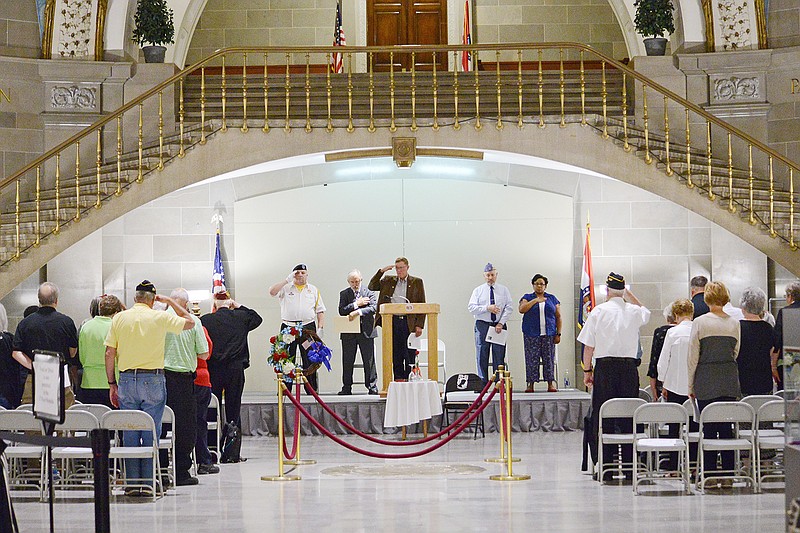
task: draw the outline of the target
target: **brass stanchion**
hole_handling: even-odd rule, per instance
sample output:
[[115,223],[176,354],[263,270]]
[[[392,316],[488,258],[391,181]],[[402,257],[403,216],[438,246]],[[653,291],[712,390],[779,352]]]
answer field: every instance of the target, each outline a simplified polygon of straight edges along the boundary
[[[500,442],[500,457],[485,459],[485,462],[494,463],[505,463],[508,461],[506,451],[506,438],[502,419],[505,418],[505,407],[502,403],[500,406],[500,422],[499,426]],[[498,365],[496,372],[497,376],[496,385],[498,387],[504,387],[505,379],[504,365]],[[512,462],[519,462],[520,458],[512,458]],[[506,396],[506,401],[510,402],[510,397]]]
[[284,416],[283,395],[286,388],[283,379],[283,373],[277,373],[278,393],[278,476],[261,476],[261,480],[266,481],[287,481],[300,480],[300,476],[288,475],[284,474],[284,457],[283,453],[284,439]]
[[490,480],[505,481],[511,481],[526,480],[530,479],[531,475],[513,475],[512,463],[515,462],[513,458],[512,447],[511,414],[511,396],[512,383],[509,371],[504,371],[504,382],[506,398],[505,409],[506,426],[508,434],[506,440],[507,450],[506,463],[507,475],[498,475],[490,476]]
[[[297,446],[295,455],[294,459],[285,460],[285,464],[294,465],[294,466],[309,465],[316,464],[315,460],[306,459],[304,460],[300,458],[300,442],[301,438],[300,430],[300,426],[294,429],[298,432],[297,439]],[[300,370],[296,372],[297,376],[297,381],[298,385],[302,390],[303,383],[306,379],[304,374]]]

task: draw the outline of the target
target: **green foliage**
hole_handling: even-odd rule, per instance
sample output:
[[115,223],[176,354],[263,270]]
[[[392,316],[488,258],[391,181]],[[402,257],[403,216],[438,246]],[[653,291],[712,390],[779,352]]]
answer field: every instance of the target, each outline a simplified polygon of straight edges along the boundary
[[173,43],[174,34],[173,11],[168,8],[167,0],[138,0],[136,13],[134,19],[135,26],[133,32],[133,40],[137,42],[143,47],[146,42],[155,45],[163,45]]
[[636,0],[634,3],[636,10],[634,21],[635,27],[638,33],[646,37],[663,37],[665,32],[669,35],[675,31],[673,19],[673,13],[674,7],[671,0]]

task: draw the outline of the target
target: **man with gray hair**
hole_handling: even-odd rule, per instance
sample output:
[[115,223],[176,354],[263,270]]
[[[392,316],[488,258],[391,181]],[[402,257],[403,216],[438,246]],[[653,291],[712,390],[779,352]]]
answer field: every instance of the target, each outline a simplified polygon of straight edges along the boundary
[[[175,417],[173,428],[175,439],[175,482],[176,486],[195,485],[199,480],[189,474],[192,463],[191,454],[196,441],[196,408],[194,383],[198,357],[204,360],[209,358],[209,347],[199,318],[190,314],[194,323],[193,327],[178,334],[168,333],[165,340],[165,358],[164,362],[166,389],[166,404],[173,410]],[[189,298],[188,292],[181,287],[173,290],[170,296],[177,304],[188,312]],[[161,458],[162,466],[168,463],[168,454],[164,453]],[[177,314],[170,307],[166,313]]]
[[[111,403],[123,410],[140,410],[149,414],[154,420],[156,431],[160,433],[162,417],[166,400],[166,389],[164,371],[166,337],[168,333],[177,334],[195,327],[192,316],[173,299],[157,294],[155,286],[149,280],[144,280],[135,287],[134,307],[115,314],[106,340],[105,365]],[[152,466],[152,459],[126,459],[126,478],[141,486],[147,478]],[[133,431],[123,431],[123,442],[124,446],[151,446],[153,442],[151,432]],[[153,488],[141,490],[128,488],[125,495],[138,496],[151,496]],[[176,314],[153,310],[154,302],[166,303]],[[119,370],[119,385],[115,376],[115,365]]]
[[342,375],[343,387],[339,395],[352,395],[353,371],[357,349],[360,349],[364,373],[364,383],[370,395],[378,395],[377,376],[374,357],[374,338],[378,336],[374,323],[374,315],[377,309],[377,295],[362,284],[363,277],[359,271],[354,269],[347,276],[348,288],[341,291],[338,310],[340,316],[347,316],[350,321],[359,320],[360,333],[341,333],[343,371]]
[[783,309],[795,309],[800,308],[800,281],[795,281],[788,284],[785,289],[786,306],[778,311],[775,323],[775,335],[774,346],[772,354],[772,367],[773,377],[777,386],[777,390],[783,390],[783,365],[777,363],[781,357],[783,346]]

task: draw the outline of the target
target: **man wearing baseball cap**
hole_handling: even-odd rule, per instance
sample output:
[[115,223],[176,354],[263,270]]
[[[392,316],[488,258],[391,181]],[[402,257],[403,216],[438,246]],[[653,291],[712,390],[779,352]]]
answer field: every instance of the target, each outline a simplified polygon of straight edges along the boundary
[[[607,300],[593,309],[577,338],[584,346],[583,356],[584,382],[587,388],[593,385],[592,400],[592,411],[591,442],[597,442],[600,408],[605,401],[615,398],[638,398],[639,380],[636,366],[640,327],[649,321],[650,313],[626,287],[624,277],[611,271],[607,278]],[[612,462],[617,445],[604,445],[603,454],[604,462]],[[632,461],[632,445],[622,445],[622,460],[629,465]],[[632,421],[618,421],[616,431],[623,433],[632,433]],[[596,447],[592,449],[593,462],[598,460]],[[611,471],[604,475],[604,481],[610,479]],[[610,433],[616,432],[614,427],[603,430]],[[631,478],[630,470],[625,473],[626,478]],[[602,465],[598,465],[598,472],[602,471]]]
[[489,328],[494,328],[497,334],[506,328],[506,324],[512,312],[511,295],[507,287],[496,283],[497,277],[497,270],[491,263],[487,263],[483,271],[483,275],[486,282],[474,289],[468,303],[468,309],[475,319],[474,333],[476,349],[476,363],[479,376],[485,384],[488,380],[489,355],[491,350],[493,367],[496,371],[499,365],[505,365],[506,346],[502,344],[492,343],[486,340]]

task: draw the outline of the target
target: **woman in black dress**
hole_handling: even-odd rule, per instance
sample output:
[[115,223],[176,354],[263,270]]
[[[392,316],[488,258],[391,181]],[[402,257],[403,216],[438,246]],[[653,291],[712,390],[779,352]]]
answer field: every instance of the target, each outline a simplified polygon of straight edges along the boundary
[[763,319],[766,310],[767,300],[766,294],[759,287],[749,287],[743,291],[740,301],[740,306],[746,319],[740,321],[741,334],[739,356],[737,360],[741,392],[743,396],[772,394],[773,388],[770,353],[773,345],[773,327]]

